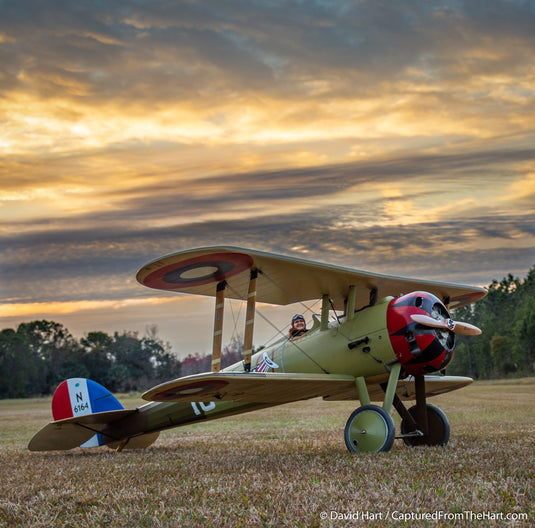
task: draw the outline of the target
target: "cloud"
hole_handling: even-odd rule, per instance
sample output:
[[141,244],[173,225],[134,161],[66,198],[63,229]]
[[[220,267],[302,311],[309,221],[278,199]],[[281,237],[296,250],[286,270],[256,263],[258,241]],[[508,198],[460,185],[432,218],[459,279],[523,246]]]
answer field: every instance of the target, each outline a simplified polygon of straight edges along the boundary
[[[16,181],[20,184],[3,194],[3,210],[14,210],[8,222],[0,225],[12,245],[24,237],[25,231],[37,241],[48,231],[77,231],[89,225],[92,231],[101,227],[115,236],[119,232],[143,231],[147,226],[166,227],[217,220],[244,219],[273,216],[275,208],[283,216],[326,208],[348,219],[383,224],[390,218],[390,223],[419,221],[420,209],[425,207],[427,220],[433,213],[437,218],[449,214],[467,214],[479,204],[488,210],[511,195],[511,187],[523,188],[527,168],[535,153],[533,149],[497,141],[469,148],[463,145],[444,148],[441,153],[409,152],[378,156],[361,161],[272,170],[232,169],[232,157],[220,162],[208,148],[204,159],[202,149],[179,149],[178,154],[185,153],[186,161],[178,164],[172,148],[162,150],[157,146],[118,153],[116,160],[108,153],[56,157],[43,167],[6,165],[0,177],[8,188]],[[116,176],[116,170],[122,175],[118,180],[105,176],[111,172]],[[17,176],[27,174],[27,182]],[[17,236],[12,235],[16,224]],[[69,229],[62,228],[68,222]],[[391,194],[396,188],[397,196]]]
[[[151,2],[98,4],[25,2],[3,2],[0,24],[0,56],[6,72],[0,81],[6,95],[0,104],[9,150],[58,149],[75,146],[84,148],[130,140],[153,141],[166,137],[221,143],[317,140],[328,136],[342,138],[424,137],[440,133],[442,137],[484,137],[530,128],[534,118],[533,95],[533,27],[535,16],[529,3],[492,2],[385,5],[369,2],[252,4],[248,2],[220,2],[216,4]],[[61,141],[49,141],[59,133]],[[21,136],[20,128],[32,129]]]
[[[71,308],[83,309],[84,316],[115,313],[116,303],[131,300],[146,302],[153,293],[135,283],[136,269],[159,255],[192,247],[228,244],[299,256],[377,272],[481,284],[509,273],[523,275],[534,262],[533,174],[535,105],[534,88],[535,10],[530,2],[496,0],[388,3],[380,2],[311,2],[181,1],[51,2],[3,0],[0,4],[0,189],[0,260],[4,309],[39,313],[43,303],[75,321]],[[142,306],[122,308],[139,324]],[[162,316],[166,305],[152,307]]]
[[[533,256],[534,216],[530,209],[494,216],[499,204],[479,202],[477,192],[462,209],[465,196],[438,192],[432,185],[424,186],[418,175],[408,179],[400,194],[381,196],[380,185],[399,181],[397,175],[385,174],[376,185],[366,180],[360,185],[371,188],[356,202],[350,194],[344,202],[332,207],[326,206],[330,195],[324,195],[322,185],[304,201],[312,201],[306,210],[281,207],[282,197],[302,186],[298,171],[285,176],[292,185],[248,187],[249,195],[235,191],[247,178],[243,175],[228,177],[230,185],[212,196],[182,200],[164,187],[146,198],[145,204],[135,200],[122,210],[74,219],[69,227],[59,224],[49,230],[3,237],[2,270],[4,281],[4,299],[45,300],[119,299],[145,295],[134,280],[135,272],[146,262],[161,255],[193,247],[216,245],[234,245],[289,254],[304,254],[308,258],[385,273],[432,278],[440,274],[449,280],[462,282],[467,269],[473,269],[478,282],[485,284],[488,270],[498,268],[507,272],[532,265]],[[239,210],[242,203],[250,203],[251,209],[242,217],[229,214],[233,210]],[[318,170],[317,180],[324,173],[327,180],[333,176],[331,167]],[[353,180],[348,183],[357,197],[359,185]],[[266,208],[260,215],[255,210],[263,203]],[[421,190],[410,193],[415,181]],[[471,185],[476,189],[483,184],[474,180]],[[176,218],[176,207],[186,209]],[[337,171],[350,171],[350,167],[342,166]],[[229,211],[227,219],[218,211]],[[171,219],[167,225],[160,222],[167,217]],[[495,199],[501,192],[494,188]],[[263,182],[272,181],[264,174]],[[409,211],[405,203],[413,203]],[[490,181],[486,174],[483,183]]]
[[519,200],[533,200],[535,193],[535,172],[528,172],[524,178],[515,181],[510,184],[509,188],[511,192],[504,198],[512,201]]
[[176,299],[163,297],[158,297],[154,298],[109,300],[100,301],[98,300],[86,301],[88,300],[65,302],[37,303],[11,303],[7,305],[0,305],[0,317],[16,317],[32,315],[39,313],[44,317],[51,315],[62,315],[92,311],[99,310],[121,310],[133,306],[143,306],[147,308],[162,304],[167,304],[171,302],[176,302]]

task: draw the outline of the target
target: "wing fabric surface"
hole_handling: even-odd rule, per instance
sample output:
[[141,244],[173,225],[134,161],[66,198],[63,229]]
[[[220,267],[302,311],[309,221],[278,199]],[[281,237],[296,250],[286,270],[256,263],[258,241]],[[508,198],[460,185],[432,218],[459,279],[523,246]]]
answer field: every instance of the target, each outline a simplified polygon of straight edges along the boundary
[[[359,399],[354,376],[327,374],[256,373],[218,372],[191,375],[158,385],[142,395],[145,400],[154,401],[190,401],[195,402],[204,401],[226,401],[258,403],[284,403],[317,397],[321,397],[330,401]],[[426,396],[433,396],[457,389],[472,383],[472,378],[451,376],[426,376]],[[402,400],[411,400],[415,398],[415,389],[414,378],[409,378],[398,381],[396,392]],[[372,401],[382,401],[385,396],[380,384],[386,381],[388,375],[378,377],[374,382],[367,381],[369,395]]]
[[340,392],[347,392],[355,383],[355,377],[344,375],[272,373],[253,373],[220,372],[191,375],[161,384],[141,395],[145,400],[154,401],[189,401],[194,402],[205,401],[222,401],[268,403],[283,403],[327,395],[334,395]]
[[423,290],[434,294],[440,298],[449,297],[451,301],[450,308],[456,308],[480,299],[487,293],[484,289],[439,282],[416,280],[399,277],[382,275],[294,258],[234,247],[215,247],[190,250],[163,257],[144,266],[137,274],[137,279],[141,284],[153,288],[185,293],[214,296],[216,291],[215,284],[225,280],[228,285],[226,297],[246,300],[251,269],[257,269],[260,273],[257,288],[257,301],[270,304],[285,305],[296,302],[319,299],[326,293],[333,299],[336,309],[342,309],[349,286],[355,286],[357,290],[357,308],[368,305],[371,290],[376,289],[378,297],[395,296],[413,291]]
[[[425,376],[425,382],[426,396],[429,397],[435,396],[465,387],[473,382],[472,378],[459,376],[431,376]],[[399,380],[397,385],[396,392],[402,401],[416,400],[416,395],[415,382],[412,376],[405,379]],[[324,397],[326,401],[354,400],[358,398],[357,388],[349,390],[345,393],[340,392],[333,396]],[[378,382],[367,386],[371,401],[382,401],[384,398],[384,392]]]

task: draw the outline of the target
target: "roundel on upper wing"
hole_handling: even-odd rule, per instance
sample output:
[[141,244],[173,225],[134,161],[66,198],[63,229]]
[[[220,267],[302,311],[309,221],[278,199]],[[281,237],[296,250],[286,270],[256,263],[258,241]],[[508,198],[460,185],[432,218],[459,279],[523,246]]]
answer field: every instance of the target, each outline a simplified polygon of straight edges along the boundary
[[147,275],[143,281],[144,285],[154,288],[166,290],[199,286],[227,279],[252,267],[253,260],[249,255],[238,253],[217,253],[204,255],[166,265]]

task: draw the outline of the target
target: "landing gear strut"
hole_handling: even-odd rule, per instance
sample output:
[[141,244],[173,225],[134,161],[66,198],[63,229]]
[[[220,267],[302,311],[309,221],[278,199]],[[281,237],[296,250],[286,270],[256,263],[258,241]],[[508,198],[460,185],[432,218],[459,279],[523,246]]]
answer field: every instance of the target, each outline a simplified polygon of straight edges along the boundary
[[405,444],[409,446],[443,446],[447,444],[450,434],[450,428],[448,420],[442,410],[437,407],[426,402],[425,380],[424,376],[415,376],[416,405],[407,410],[400,398],[396,395],[393,401],[394,406],[402,418],[401,427],[400,426],[401,434],[396,438],[402,438]]
[[369,394],[364,377],[357,377],[356,383],[360,401],[362,405],[351,414],[346,424],[344,435],[346,445],[349,451],[358,453],[367,452],[383,452],[391,450],[395,437],[395,427],[390,412],[395,395],[395,391],[401,370],[401,365],[397,363],[392,365],[388,382],[385,386],[385,395],[383,407],[371,404]]

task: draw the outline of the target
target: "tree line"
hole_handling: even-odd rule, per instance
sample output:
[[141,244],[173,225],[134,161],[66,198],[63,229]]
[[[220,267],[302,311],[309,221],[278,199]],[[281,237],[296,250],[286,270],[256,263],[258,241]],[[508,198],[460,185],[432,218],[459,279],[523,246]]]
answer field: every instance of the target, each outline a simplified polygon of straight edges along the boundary
[[468,375],[475,378],[492,379],[507,377],[535,376],[535,266],[528,273],[524,280],[517,279],[510,274],[500,281],[494,281],[489,285],[487,297],[475,303],[455,310],[453,314],[454,319],[471,323],[483,330],[480,336],[457,336],[457,344],[454,358],[447,370],[450,375]]
[[[0,398],[21,398],[51,394],[61,381],[73,377],[89,378],[103,385],[112,392],[129,392],[146,390],[155,385],[181,376],[210,370],[210,355],[191,354],[181,361],[173,353],[170,346],[157,338],[155,327],[148,330],[148,336],[140,338],[136,332],[116,333],[112,336],[100,331],[90,332],[78,341],[63,325],[56,322],[42,320],[19,324],[17,329],[5,329],[0,332]],[[222,351],[222,365],[227,365],[239,360],[242,348],[236,339]]]
[[[112,336],[100,331],[91,332],[77,341],[62,324],[42,320],[19,324],[17,329],[5,329],[0,332],[0,398],[19,398],[51,394],[60,382],[71,377],[82,377],[95,380],[114,392],[141,391],[162,382],[182,376],[210,370],[210,354],[195,353],[181,360],[176,357],[169,344],[159,341],[155,327],[148,329],[147,336],[140,338],[137,333],[130,332],[116,333]],[[480,336],[457,336],[456,355],[446,371],[453,375],[467,375],[482,379],[529,376],[535,375],[535,268],[532,268],[524,281],[509,275],[499,282],[494,280],[488,287],[488,295],[477,303],[455,310],[453,318],[474,324],[484,331]],[[222,350],[222,367],[239,361],[242,357],[243,346],[237,338]]]

